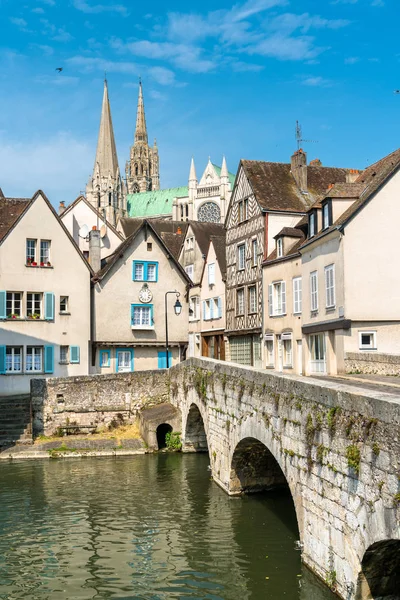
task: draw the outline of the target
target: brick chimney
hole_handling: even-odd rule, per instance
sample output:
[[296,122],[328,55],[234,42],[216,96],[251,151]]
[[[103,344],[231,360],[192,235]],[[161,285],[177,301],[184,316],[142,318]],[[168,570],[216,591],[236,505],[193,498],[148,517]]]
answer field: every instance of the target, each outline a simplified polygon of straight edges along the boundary
[[89,233],[89,263],[96,274],[101,268],[101,248],[100,231],[94,225],[92,229]]
[[291,171],[294,178],[299,188],[303,191],[307,191],[307,155],[301,148],[291,156]]
[[317,158],[310,161],[309,166],[314,166],[318,167],[322,166],[322,163],[320,159]]
[[60,201],[58,212],[59,215],[61,216],[65,210],[66,209],[65,204],[65,202],[64,201]]
[[361,172],[359,170],[355,169],[350,169],[346,174],[346,182],[348,183],[352,183],[356,181]]

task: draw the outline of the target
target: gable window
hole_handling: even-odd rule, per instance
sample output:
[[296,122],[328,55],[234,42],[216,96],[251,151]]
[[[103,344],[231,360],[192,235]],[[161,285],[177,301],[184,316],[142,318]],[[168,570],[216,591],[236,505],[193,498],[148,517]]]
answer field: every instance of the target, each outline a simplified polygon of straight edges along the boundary
[[324,230],[325,229],[332,225],[332,205],[331,201],[327,201],[323,204],[322,209],[322,220],[323,222],[322,226]]
[[193,282],[194,278],[194,266],[192,263],[191,265],[187,265],[185,268],[185,271],[189,277]]
[[269,285],[268,289],[269,293],[268,301],[269,305],[269,316],[280,316],[286,314],[286,282],[280,281]]
[[208,266],[208,285],[214,285],[215,283],[215,263],[210,263]]
[[257,289],[255,285],[253,285],[248,287],[248,299],[249,313],[256,313],[257,311],[257,296],[256,291]]
[[192,296],[189,300],[189,321],[195,321],[200,319],[200,297],[198,296]]
[[21,318],[21,312],[22,294],[19,292],[7,292],[6,297],[6,317],[10,319]]
[[300,314],[302,311],[302,278],[300,277],[295,277],[297,278],[293,278],[293,313],[296,314]]
[[311,311],[317,311],[318,309],[318,275],[317,271],[315,271],[310,274],[310,285],[311,307]]
[[6,373],[15,373],[22,372],[22,347],[6,347]]
[[237,246],[237,254],[238,270],[244,270],[245,268],[245,245],[244,243]]
[[325,275],[326,297],[326,308],[333,308],[335,305],[335,268],[333,264],[325,267]]
[[133,261],[133,281],[143,281],[156,282],[158,279],[158,262],[140,261]]
[[27,292],[27,316],[32,318],[36,318],[38,319],[42,318],[42,293],[33,293]]
[[283,240],[282,238],[278,238],[277,243],[277,257],[279,258],[283,256]]
[[247,198],[238,202],[238,222],[240,223],[248,219],[248,200]]
[[62,364],[68,364],[69,360],[69,346],[65,345],[61,345],[60,348],[59,363]]
[[236,299],[236,314],[239,315],[243,315],[245,310],[244,300],[245,302],[244,293],[244,289],[242,288],[237,290]]
[[377,349],[376,338],[376,331],[359,331],[359,346],[360,350],[375,350]]
[[253,239],[252,242],[252,264],[253,266],[257,266],[258,252],[258,250],[257,239]]
[[194,247],[194,238],[193,236],[186,238],[186,249],[189,250],[193,249]]
[[316,213],[317,212],[313,211],[309,213],[309,229],[308,233],[309,237],[310,238],[316,235]]
[[48,240],[41,240],[40,243],[40,264],[46,265],[51,262],[50,261],[50,248],[51,242]]
[[36,254],[37,240],[35,239],[27,239],[26,242],[26,263],[29,264],[36,262]]
[[43,359],[43,348],[41,347],[28,346],[26,352],[26,371],[31,372],[41,372],[43,369],[42,365]]
[[153,312],[153,305],[131,305],[131,324],[132,328],[144,328],[148,329],[153,327],[153,320],[152,316]]

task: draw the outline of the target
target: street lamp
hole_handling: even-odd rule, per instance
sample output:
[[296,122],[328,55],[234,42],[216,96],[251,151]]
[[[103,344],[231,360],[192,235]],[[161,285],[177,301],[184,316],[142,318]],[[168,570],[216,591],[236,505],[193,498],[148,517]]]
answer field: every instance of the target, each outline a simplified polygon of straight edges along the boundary
[[166,341],[166,368],[169,368],[169,364],[168,343],[168,319],[167,304],[167,300],[168,294],[176,294],[176,300],[174,306],[174,312],[178,317],[181,313],[182,309],[182,305],[179,300],[180,294],[178,291],[174,290],[175,291],[167,291],[165,294],[165,319]]

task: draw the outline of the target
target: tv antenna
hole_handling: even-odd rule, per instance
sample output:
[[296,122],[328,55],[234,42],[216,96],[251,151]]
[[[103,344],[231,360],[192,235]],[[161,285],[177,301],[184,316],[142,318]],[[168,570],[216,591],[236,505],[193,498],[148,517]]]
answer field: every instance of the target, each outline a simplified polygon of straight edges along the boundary
[[301,143],[318,143],[318,141],[316,140],[309,140],[303,139],[302,134],[302,128],[298,121],[296,119],[296,125],[295,136],[297,143],[297,150],[300,150],[300,147]]

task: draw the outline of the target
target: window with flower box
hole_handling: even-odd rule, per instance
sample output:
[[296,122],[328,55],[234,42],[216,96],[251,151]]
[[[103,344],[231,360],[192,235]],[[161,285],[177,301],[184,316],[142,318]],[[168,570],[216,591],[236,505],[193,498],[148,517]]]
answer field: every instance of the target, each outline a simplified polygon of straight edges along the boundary
[[35,319],[42,319],[42,293],[37,293],[27,292],[27,317]]
[[14,319],[21,318],[22,293],[18,292],[6,292],[6,317],[9,319]]
[[37,239],[27,239],[26,242],[26,264],[31,265],[36,262],[37,258],[36,257]]
[[40,243],[40,266],[50,266],[50,247],[51,243],[50,240],[41,240]]

